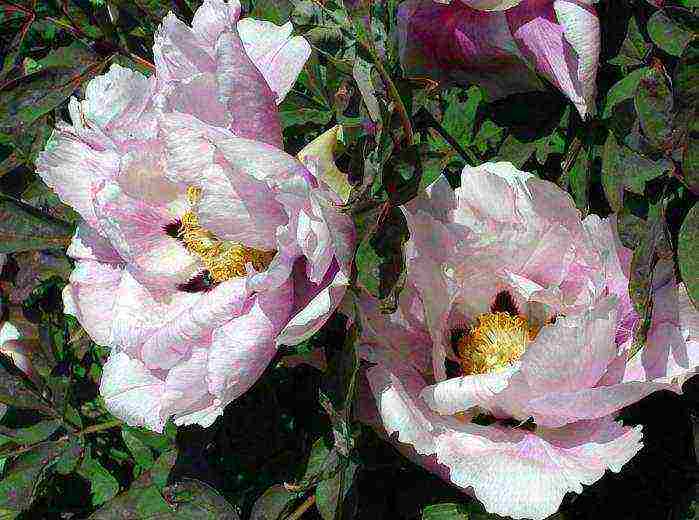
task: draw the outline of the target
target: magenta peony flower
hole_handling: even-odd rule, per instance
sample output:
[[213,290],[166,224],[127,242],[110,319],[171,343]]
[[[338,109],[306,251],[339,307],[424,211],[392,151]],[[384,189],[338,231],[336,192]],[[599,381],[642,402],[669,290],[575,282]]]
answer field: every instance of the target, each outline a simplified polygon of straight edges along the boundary
[[280,343],[295,344],[318,330],[340,302],[348,280],[353,238],[352,222],[334,209],[338,198],[323,182],[325,164],[308,155],[303,163],[281,150],[282,137],[276,105],[289,90],[311,50],[304,39],[290,36],[292,28],[249,19],[239,20],[239,3],[208,0],[195,14],[191,29],[170,14],[159,30],[155,41],[156,73],[151,79],[117,65],[88,84],[84,101],[70,100],[71,125],[60,123],[36,165],[40,176],[83,217],[67,253],[77,262],[64,293],[65,312],[74,315],[96,342],[113,348],[103,373],[100,389],[108,409],[128,423],[160,431],[170,416],[179,424],[211,425],[226,405],[246,391],[264,371]]
[[613,223],[592,215],[582,222],[571,198],[554,184],[517,170],[510,163],[490,163],[463,171],[460,188],[454,192],[442,177],[403,209],[412,235],[407,247],[408,283],[400,297],[398,312],[388,317],[380,315],[376,301],[365,295],[359,301],[363,336],[359,352],[367,362],[360,402],[361,417],[392,438],[404,453],[451,483],[475,495],[490,512],[517,518],[543,519],[557,511],[566,492],[582,492],[582,484],[593,484],[608,469],[617,472],[641,449],[641,427],[627,427],[615,421],[615,412],[658,389],[680,390],[679,381],[695,372],[699,355],[699,316],[680,300],[680,319],[672,323],[676,341],[670,356],[667,349],[651,353],[656,372],[633,373],[634,361],[627,367],[629,314],[627,287],[628,251],[614,240]]
[[600,49],[600,31],[599,22],[591,0],[460,0],[438,2],[431,0],[406,0],[399,9],[399,34],[401,62],[410,73],[429,75],[437,79],[481,84],[495,99],[509,94],[540,89],[541,85],[533,71],[537,72],[551,82],[570,99],[584,119],[595,113],[596,76]]

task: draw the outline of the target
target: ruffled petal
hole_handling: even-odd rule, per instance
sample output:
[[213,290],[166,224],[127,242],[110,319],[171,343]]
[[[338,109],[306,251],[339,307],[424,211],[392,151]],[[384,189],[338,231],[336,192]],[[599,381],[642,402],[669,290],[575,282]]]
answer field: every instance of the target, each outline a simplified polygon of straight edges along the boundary
[[217,329],[241,314],[248,296],[246,291],[244,278],[236,278],[222,283],[202,296],[196,304],[184,309],[178,316],[172,316],[170,321],[160,326],[158,330],[143,343],[142,349],[142,359],[147,366],[152,369],[169,369],[188,355],[195,345],[208,341]]
[[260,72],[247,54],[238,32],[236,23],[240,14],[240,2],[226,4],[219,0],[209,0],[195,14],[192,30],[170,13],[163,21],[155,36],[154,55],[160,91],[169,110],[180,110],[197,116],[207,123],[223,126],[230,129],[238,136],[257,140],[282,148],[280,121],[277,112],[274,94]]
[[495,396],[507,387],[510,377],[517,371],[518,367],[511,367],[502,371],[484,374],[450,378],[433,385],[428,386],[421,392],[421,396],[432,410],[442,415],[451,415],[477,407],[490,411],[493,415],[498,416],[497,402]]
[[343,271],[337,270],[331,278],[329,283],[324,280],[318,286],[323,288],[309,301],[305,303],[299,312],[294,315],[277,337],[277,345],[295,345],[309,338],[322,327],[342,301],[349,283],[349,279]]
[[582,493],[582,484],[589,485],[600,479],[607,469],[617,473],[641,448],[641,427],[627,428],[621,426],[609,418],[596,421],[580,422],[559,430],[539,430],[534,434],[522,430],[485,427],[470,425],[444,431],[436,437],[437,461],[449,468],[451,482],[462,488],[470,488],[489,512],[505,516],[543,520],[557,511],[565,494],[569,492]]
[[360,355],[371,362],[378,363],[366,370],[366,375],[383,428],[389,437],[394,435],[397,440],[412,447],[419,455],[429,455],[435,453],[435,428],[433,424],[434,415],[419,397],[419,393],[425,384],[424,379],[408,364],[379,350],[360,346]]
[[165,383],[154,375],[139,361],[130,357],[125,352],[116,352],[111,354],[103,369],[100,387],[100,392],[107,408],[113,415],[125,421],[128,425],[136,427],[145,426],[156,432],[162,432],[165,422],[161,416],[161,400],[165,387]]
[[148,78],[136,71],[113,64],[107,73],[96,77],[88,83],[85,92],[85,99],[80,102],[80,110],[83,122],[100,127],[106,133],[117,132],[122,129],[136,125],[151,100],[152,89],[151,82]]
[[93,203],[94,195],[105,181],[117,176],[119,171],[119,155],[112,150],[99,151],[85,144],[65,124],[59,124],[49,140],[44,151],[39,154],[36,161],[37,172],[44,182],[67,204],[74,208],[90,226],[100,229]]
[[539,409],[532,409],[528,403],[548,394],[572,393],[594,387],[605,373],[608,367],[616,357],[617,349],[614,339],[616,323],[615,299],[610,297],[582,315],[558,318],[554,324],[544,326],[534,341],[527,349],[521,359],[521,370],[511,378],[509,386],[497,396],[499,405],[504,409],[509,410],[512,416],[521,419],[526,419],[532,415],[538,424],[547,424],[559,420],[551,417],[549,413],[542,414]]
[[552,3],[545,3],[528,0],[507,11],[506,15],[512,33],[522,52],[531,62],[540,73],[551,81],[573,102],[583,118],[587,118],[595,113],[594,95],[596,91],[595,80],[600,48],[600,35],[599,22],[593,8],[580,2],[565,0],[556,0]]
[[277,105],[281,102],[291,89],[311,53],[311,48],[308,42],[301,36],[292,37],[293,27],[290,21],[282,26],[267,21],[244,18],[238,22],[237,28],[247,54],[264,77],[267,83],[276,95]]
[[278,289],[264,293],[258,294],[249,311],[214,330],[209,355],[207,379],[210,393],[226,404],[237,398],[251,387],[264,371],[276,352],[276,336],[289,317],[293,301],[292,296],[292,284],[288,283]]

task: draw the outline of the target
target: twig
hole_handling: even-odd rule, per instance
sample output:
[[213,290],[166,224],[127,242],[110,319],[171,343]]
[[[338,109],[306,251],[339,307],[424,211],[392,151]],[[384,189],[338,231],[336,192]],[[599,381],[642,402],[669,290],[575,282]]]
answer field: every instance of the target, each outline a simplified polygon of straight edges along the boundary
[[394,103],[397,112],[400,118],[405,135],[407,145],[410,146],[414,143],[412,125],[405,106],[395,84],[384,67],[378,55],[372,45],[362,41],[361,44],[370,55],[379,74],[387,87],[389,95]]
[[469,166],[475,166],[481,162],[475,155],[473,152],[461,146],[461,144],[442,126],[440,122],[436,120],[432,114],[423,107],[417,112],[417,118],[423,121],[426,127],[432,128],[438,132],[442,138],[446,140],[449,145],[454,149]]
[[7,458],[14,457],[31,450],[38,446],[52,442],[65,442],[72,437],[80,437],[94,433],[96,433],[117,427],[123,424],[118,420],[113,420],[107,422],[91,426],[79,431],[68,434],[55,441],[45,441],[20,448],[12,452],[2,455],[2,458]]
[[297,520],[311,507],[315,504],[316,498],[315,493],[306,499],[291,515],[286,518],[286,520]]

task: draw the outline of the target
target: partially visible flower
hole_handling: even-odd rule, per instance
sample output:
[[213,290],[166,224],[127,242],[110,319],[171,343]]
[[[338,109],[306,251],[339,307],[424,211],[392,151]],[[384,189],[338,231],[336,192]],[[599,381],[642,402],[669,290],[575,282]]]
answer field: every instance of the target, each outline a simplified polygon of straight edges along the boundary
[[38,376],[31,359],[34,348],[30,339],[23,336],[22,332],[13,324],[8,321],[0,324],[0,353],[11,359],[15,366],[29,378],[33,380],[37,380]]
[[353,236],[352,222],[334,208],[340,201],[324,182],[326,163],[309,160],[302,162],[281,150],[281,127],[275,104],[288,92],[310,51],[307,41],[291,35],[291,26],[239,19],[240,3],[208,0],[196,11],[191,28],[169,15],[157,33],[154,51],[157,72],[151,79],[117,65],[88,84],[84,101],[70,100],[71,125],[60,123],[36,165],[41,178],[84,217],[67,252],[77,263],[63,294],[65,312],[75,315],[96,343],[113,347],[103,372],[100,390],[108,408],[125,422],[159,431],[170,416],[179,424],[209,425],[262,374],[280,343],[295,344],[317,331],[342,299],[349,276]]
[[481,84],[495,99],[509,94],[540,89],[541,84],[532,71],[537,72],[551,82],[571,100],[584,119],[595,113],[596,78],[600,48],[600,29],[597,15],[589,0],[454,0],[450,3],[431,0],[406,0],[399,9],[399,34],[401,62],[410,74],[427,74],[437,79]]
[[618,329],[628,326],[626,253],[614,240],[611,223],[592,216],[582,222],[571,198],[554,184],[515,169],[510,163],[491,163],[463,170],[460,188],[453,192],[443,177],[403,208],[412,236],[406,247],[408,262],[407,284],[400,297],[398,311],[389,317],[380,314],[376,300],[364,295],[359,301],[363,333],[359,354],[368,362],[361,402],[361,417],[392,438],[405,454],[458,487],[475,495],[490,512],[517,518],[545,519],[559,508],[564,495],[597,481],[607,469],[617,472],[641,449],[641,427],[628,428],[614,420],[618,410],[659,389],[680,391],[676,378],[685,378],[696,371],[699,325],[696,312],[685,317],[685,342],[676,352],[692,353],[674,373],[667,364],[651,377],[628,378],[628,334]]

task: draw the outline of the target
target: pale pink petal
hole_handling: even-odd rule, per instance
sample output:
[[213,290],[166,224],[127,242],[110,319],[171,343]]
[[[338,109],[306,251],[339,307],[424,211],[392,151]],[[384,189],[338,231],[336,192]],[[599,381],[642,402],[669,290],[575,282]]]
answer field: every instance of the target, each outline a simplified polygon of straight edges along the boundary
[[295,345],[309,338],[322,327],[338,306],[344,296],[350,280],[345,273],[337,270],[329,283],[324,280],[319,284],[322,289],[309,301],[304,304],[300,311],[293,316],[279,334],[276,341],[278,345]]
[[[240,10],[239,2],[228,6],[216,0],[204,5],[195,19],[196,24],[192,30],[170,13],[155,34],[154,55],[160,90],[170,110],[185,108],[187,113],[193,113],[208,123],[221,124],[230,129],[238,136],[258,140],[281,148],[281,128],[275,102],[275,96],[262,75],[247,55],[237,30],[236,23]],[[201,102],[192,107],[194,111],[190,112],[183,103],[195,95],[202,95]]]
[[156,432],[162,432],[164,425],[164,421],[161,416],[161,400],[165,385],[164,381],[153,375],[139,360],[129,357],[125,352],[116,352],[111,354],[107,362],[104,366],[100,386],[100,392],[107,408],[112,414],[121,419],[131,426],[145,426]]
[[484,374],[479,374],[461,377],[453,377],[422,389],[421,396],[432,410],[442,415],[452,415],[459,412],[463,412],[475,407],[490,411],[495,416],[499,416],[497,402],[493,397],[507,387],[510,378],[519,368],[514,366],[501,371]]
[[435,428],[433,424],[434,415],[419,397],[419,393],[425,384],[424,380],[409,364],[401,363],[400,359],[379,350],[365,346],[360,348],[360,355],[371,362],[379,362],[366,370],[366,376],[375,399],[377,409],[383,428],[389,437],[396,435],[396,440],[412,446],[420,456],[435,453]]
[[561,317],[553,324],[544,327],[522,357],[522,372],[532,390],[544,392],[561,392],[593,386],[600,378],[611,361],[615,358],[617,350],[614,338],[616,319],[615,300],[610,298],[581,316]]
[[186,356],[194,346],[205,341],[220,327],[241,314],[248,296],[246,291],[244,278],[236,278],[220,284],[210,291],[201,296],[197,303],[183,310],[181,314],[172,317],[168,323],[164,324],[142,344],[142,359],[149,368],[169,369]]
[[456,290],[450,276],[447,262],[452,259],[455,252],[455,244],[458,238],[448,226],[451,218],[450,211],[455,202],[453,195],[444,197],[448,186],[446,179],[440,177],[421,195],[403,207],[411,238],[405,246],[408,272],[425,305],[425,322],[432,337],[433,347],[433,367],[436,378],[441,381],[446,378],[445,365],[447,348],[444,341],[448,335],[445,330],[449,309],[456,296]]
[[444,431],[436,437],[437,461],[450,468],[450,481],[462,488],[470,488],[489,512],[512,517],[543,520],[557,511],[566,492],[582,493],[582,484],[589,485],[600,479],[607,469],[617,473],[641,448],[641,428],[625,428],[606,418],[598,421],[581,422],[559,430],[540,430],[535,434],[520,430],[470,425]]
[[152,92],[151,81],[146,77],[136,71],[113,64],[107,73],[96,77],[88,83],[85,92],[85,99],[80,102],[80,110],[83,121],[89,125],[96,125],[107,133],[136,125],[150,101]]
[[109,242],[94,229],[82,221],[77,227],[76,231],[66,252],[67,255],[76,260],[91,260],[109,264],[122,264],[123,260]]
[[100,229],[95,212],[93,202],[94,195],[104,181],[117,176],[119,169],[119,156],[112,150],[99,151],[83,143],[71,130],[67,125],[59,124],[48,142],[44,151],[39,154],[36,161],[37,172],[44,182],[55,191],[62,201],[74,208],[90,226]]
[[203,172],[201,183],[202,190],[201,197],[195,208],[200,224],[222,239],[243,243],[247,246],[267,250],[276,249],[276,232],[278,227],[286,223],[287,217],[281,205],[274,198],[274,193],[266,183],[247,174],[245,167],[235,168],[245,160],[240,158],[232,172],[228,172],[219,165],[213,164]]
[[156,72],[159,81],[172,81],[183,80],[202,72],[216,72],[215,52],[212,46],[203,38],[178,19],[174,14],[169,13],[163,20],[155,35],[153,51],[156,68]]
[[192,23],[192,28],[200,37],[213,47],[221,33],[228,30],[238,22],[241,12],[241,6],[239,0],[231,0],[227,1],[219,0],[205,0],[201,6],[195,11]]
[[185,282],[202,267],[198,258],[187,251],[178,240],[172,238],[165,231],[165,226],[171,223],[176,217],[164,207],[154,206],[145,201],[128,196],[120,187],[113,183],[109,183],[96,195],[95,208],[101,231],[109,240],[124,260],[136,268],[131,272],[135,277],[155,293],[165,295],[175,290],[178,284]]
[[289,317],[293,302],[291,282],[277,289],[257,295],[249,311],[213,331],[211,348],[209,354],[207,382],[209,386],[209,392],[225,403],[231,402],[249,389],[262,374],[276,352],[276,336]]
[[247,54],[261,73],[272,90],[276,95],[276,103],[280,103],[291,89],[311,53],[311,48],[308,42],[301,36],[292,37],[293,27],[290,21],[282,26],[267,21],[244,18],[238,22],[237,28]]
[[432,340],[426,326],[423,305],[418,291],[409,282],[401,292],[396,312],[389,315],[381,314],[378,301],[362,290],[359,294],[356,302],[362,333],[361,342],[372,347],[376,350],[382,350],[391,351],[405,363],[412,365],[415,370],[423,374],[431,373],[433,369],[432,362]]
[[620,384],[586,389],[574,392],[566,392],[550,393],[543,397],[530,400],[527,404],[527,411],[536,418],[536,423],[544,427],[555,428],[582,420],[594,419],[611,415],[653,393],[662,390],[676,390],[674,385],[658,382],[638,383],[631,382]]
[[595,113],[594,96],[596,90],[595,79],[600,46],[599,22],[592,7],[578,2],[559,0],[549,3],[528,0],[507,11],[506,16],[513,35],[523,53],[543,76],[549,79],[573,102],[584,119]]
[[165,382],[164,391],[161,402],[161,415],[165,418],[172,415],[181,416],[199,410],[198,403],[208,397],[212,398],[208,392],[208,387],[206,383],[206,377],[208,362],[208,348],[194,348],[188,359],[183,360],[169,370]]
[[83,327],[97,344],[108,346],[112,345],[112,314],[118,289],[121,283],[123,274],[123,266],[106,264],[87,260],[89,261],[78,261],[70,277],[69,283],[63,290],[64,313],[75,316]]

